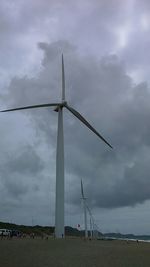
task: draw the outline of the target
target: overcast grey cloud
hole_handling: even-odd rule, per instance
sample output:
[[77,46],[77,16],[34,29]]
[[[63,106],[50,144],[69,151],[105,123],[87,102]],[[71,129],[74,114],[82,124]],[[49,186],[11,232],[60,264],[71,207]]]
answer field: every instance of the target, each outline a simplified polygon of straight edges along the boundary
[[[147,212],[150,203],[149,174],[150,135],[149,118],[150,111],[149,102],[150,95],[149,84],[149,53],[148,49],[150,28],[149,1],[94,1],[40,1],[33,1],[25,1],[1,1],[0,7],[1,19],[0,33],[2,41],[0,45],[0,54],[3,58],[0,68],[1,81],[0,83],[1,107],[12,107],[57,101],[61,98],[61,53],[64,52],[66,79],[66,93],[67,101],[76,109],[83,114],[96,129],[115,147],[112,151],[66,110],[64,114],[66,187],[66,223],[75,226],[82,220],[80,200],[80,179],[83,179],[84,187],[88,202],[102,231],[125,231],[141,233],[148,233],[148,223],[150,218]],[[57,114],[51,109],[46,108],[6,114],[2,113],[0,117],[1,123],[0,141],[1,151],[0,156],[1,162],[0,166],[1,202],[0,220],[11,220],[21,223],[31,224],[31,218],[34,217],[35,223],[48,224],[54,224],[55,196],[55,166],[56,148]],[[135,226],[136,219],[143,218],[144,213],[145,221]],[[131,213],[135,215],[131,220]]]

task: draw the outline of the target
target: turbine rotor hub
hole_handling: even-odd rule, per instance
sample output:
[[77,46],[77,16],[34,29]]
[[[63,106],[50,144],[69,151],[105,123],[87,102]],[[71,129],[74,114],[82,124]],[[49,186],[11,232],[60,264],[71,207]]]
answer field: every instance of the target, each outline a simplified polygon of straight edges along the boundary
[[58,112],[59,108],[63,108],[66,104],[67,106],[67,103],[64,99],[54,110],[56,112]]

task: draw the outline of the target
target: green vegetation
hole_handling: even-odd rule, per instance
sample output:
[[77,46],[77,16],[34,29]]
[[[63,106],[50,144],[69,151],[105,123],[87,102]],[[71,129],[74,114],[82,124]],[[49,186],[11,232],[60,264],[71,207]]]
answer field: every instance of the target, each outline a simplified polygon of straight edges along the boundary
[[[32,232],[33,233],[38,236],[49,235],[53,235],[54,233],[54,227],[46,226],[38,226],[40,225],[30,226],[20,225],[4,222],[0,222],[0,229],[4,229],[15,230],[22,232],[24,234],[28,234],[29,236]],[[69,236],[82,236],[84,235],[83,231],[79,231],[75,228],[74,228],[67,226],[65,228],[65,234]]]

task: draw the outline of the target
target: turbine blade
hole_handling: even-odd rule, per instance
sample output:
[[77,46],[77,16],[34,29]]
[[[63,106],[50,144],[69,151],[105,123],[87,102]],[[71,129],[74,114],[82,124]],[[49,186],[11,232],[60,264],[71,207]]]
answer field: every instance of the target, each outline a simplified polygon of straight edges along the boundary
[[99,134],[90,124],[80,113],[71,107],[66,104],[64,106],[75,116],[83,123],[92,131],[102,140],[111,148],[114,148],[102,137],[103,136]]
[[62,55],[62,101],[65,101],[65,77],[64,64],[63,53]]
[[83,187],[82,180],[81,178],[81,193],[83,200],[85,198],[84,195]]
[[29,109],[38,108],[45,107],[58,106],[61,104],[59,103],[50,103],[48,104],[43,104],[28,106],[22,107],[10,109],[8,109],[0,111],[1,112],[6,112],[13,111],[22,110]]

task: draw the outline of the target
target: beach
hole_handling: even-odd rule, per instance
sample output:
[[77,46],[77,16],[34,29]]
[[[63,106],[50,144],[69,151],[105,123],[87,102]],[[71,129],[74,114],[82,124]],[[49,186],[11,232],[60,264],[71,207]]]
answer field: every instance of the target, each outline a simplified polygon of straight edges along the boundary
[[26,238],[24,239],[0,240],[0,266],[5,267],[49,267],[47,266],[56,267],[127,267],[150,267],[150,243],[142,242],[124,241],[112,240],[89,240],[85,241],[79,238],[71,238],[56,240],[49,238],[48,240],[44,239],[37,238],[33,239]]

